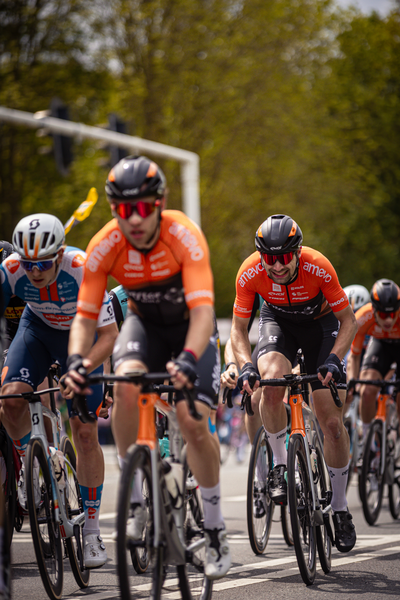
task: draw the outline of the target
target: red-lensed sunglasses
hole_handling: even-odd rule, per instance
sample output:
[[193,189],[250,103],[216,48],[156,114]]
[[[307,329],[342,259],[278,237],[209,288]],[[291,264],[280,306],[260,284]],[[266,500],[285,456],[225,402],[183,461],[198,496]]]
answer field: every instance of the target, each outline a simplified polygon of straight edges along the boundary
[[277,255],[263,254],[263,258],[266,263],[269,267],[274,265],[276,261],[279,261],[282,265],[286,266],[287,264],[291,262],[295,253],[293,252],[288,252],[288,253]]
[[376,311],[379,317],[384,320],[390,317],[391,319],[395,318],[397,311],[386,312],[384,311]]
[[160,204],[160,200],[149,202],[140,200],[134,203],[130,202],[124,202],[112,203],[111,207],[118,215],[120,217],[125,220],[130,218],[134,212],[137,212],[140,217],[145,218],[151,215],[156,209]]

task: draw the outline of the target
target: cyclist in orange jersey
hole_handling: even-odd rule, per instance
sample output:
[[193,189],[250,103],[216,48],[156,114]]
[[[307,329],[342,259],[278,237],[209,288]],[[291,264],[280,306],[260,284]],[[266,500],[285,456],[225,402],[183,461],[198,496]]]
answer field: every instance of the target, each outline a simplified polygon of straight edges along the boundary
[[[370,293],[371,301],[358,310],[356,314],[358,330],[353,342],[347,364],[347,375],[348,381],[353,378],[372,380],[377,380],[387,377],[393,363],[400,365],[400,288],[394,281],[387,279],[380,279],[374,283]],[[376,400],[379,388],[369,385],[360,387],[360,412],[363,425],[363,434],[364,438],[369,425],[374,418],[376,410]],[[361,362],[364,341],[366,336],[371,336],[368,344]],[[351,402],[353,391],[349,394]]]
[[[187,456],[190,467],[200,486],[204,508],[204,524],[206,543],[206,576],[211,579],[223,577],[229,569],[231,562],[224,521],[221,511],[219,473],[219,447],[208,428],[209,409],[217,403],[220,377],[220,363],[213,307],[213,281],[207,244],[201,229],[180,211],[165,210],[166,181],[161,169],[146,157],[126,157],[110,171],[106,184],[106,193],[114,218],[88,244],[85,274],[78,300],[78,312],[71,329],[69,352],[69,376],[67,380],[76,392],[87,385],[85,378],[76,371],[89,365],[86,357],[109,274],[123,285],[128,295],[128,313],[114,347],[113,358],[114,369],[118,375],[133,371],[158,371],[167,369],[175,386],[180,389],[185,385],[196,388],[196,407],[204,418],[197,422],[190,414],[181,392],[178,396],[177,415],[182,433],[187,443]],[[138,423],[138,388],[128,384],[117,384],[114,391],[113,430],[121,463],[128,448],[136,439]],[[134,539],[141,539],[145,516],[140,480],[136,477],[131,499],[133,516],[127,527],[127,535]]]
[[[344,402],[346,383],[343,367],[343,359],[356,333],[355,317],[331,263],[320,252],[308,247],[302,247],[303,234],[293,219],[285,215],[273,215],[263,222],[256,233],[255,242],[257,251],[245,260],[239,270],[236,280],[236,294],[231,334],[232,348],[241,371],[238,386],[252,394],[259,386],[257,380],[252,391],[247,380],[253,372],[257,379],[279,378],[291,372],[298,348],[302,348],[308,373],[316,373],[322,364],[328,368],[327,376],[319,375],[319,381],[312,384],[315,411],[324,435],[324,450],[333,488],[332,504],[336,547],[343,552],[351,551],[356,541],[355,529],[347,506],[346,489],[349,460],[349,439],[343,424],[343,410],[336,407],[327,388],[330,379],[334,378]],[[271,498],[278,504],[287,503],[287,488],[285,476],[287,459],[286,442],[287,415],[283,401],[285,388],[264,387],[261,397],[260,413],[274,456],[274,467],[270,474],[269,486]],[[256,354],[257,365],[253,365],[248,334],[248,324],[256,293],[265,300],[260,312],[259,337]]]

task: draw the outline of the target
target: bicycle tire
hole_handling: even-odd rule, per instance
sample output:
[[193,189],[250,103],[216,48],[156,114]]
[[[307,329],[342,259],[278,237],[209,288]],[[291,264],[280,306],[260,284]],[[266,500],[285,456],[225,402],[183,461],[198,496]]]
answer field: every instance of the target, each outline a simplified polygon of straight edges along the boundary
[[380,513],[382,503],[384,487],[384,472],[380,474],[380,466],[381,452],[383,441],[383,430],[381,421],[375,420],[370,427],[364,447],[363,462],[359,482],[359,491],[364,515],[366,520],[369,525],[374,525]]
[[281,515],[281,524],[283,536],[286,543],[288,547],[292,547],[294,545],[293,536],[290,517],[287,505],[280,505]]
[[288,498],[295,552],[301,576],[306,585],[310,585],[314,582],[316,571],[316,536],[315,525],[312,524],[312,494],[305,451],[303,443],[303,437],[299,434],[294,434],[289,438],[288,455]]
[[[206,577],[204,573],[204,566],[206,555],[205,547],[204,547],[192,553],[186,553],[187,559],[186,565],[181,565],[177,566],[177,571],[179,586],[181,592],[182,598],[196,600],[210,600],[212,594],[213,582]],[[187,546],[204,538],[204,514],[201,496],[199,488],[195,487],[194,489],[184,489],[185,501],[184,534],[185,540]],[[185,464],[184,481],[186,486],[188,471],[186,463]]]
[[274,508],[274,504],[269,495],[268,488],[268,479],[269,473],[272,468],[272,451],[268,442],[264,428],[260,427],[255,436],[252,447],[249,464],[247,487],[247,520],[248,534],[251,547],[253,551],[257,556],[264,552],[267,545],[271,529]]
[[3,486],[4,496],[4,522],[7,525],[5,539],[9,548],[12,541],[14,529],[16,510],[17,512],[17,485],[12,447],[12,442],[2,424],[0,426],[0,458],[4,459],[5,478]]
[[390,512],[393,518],[393,519],[397,520],[400,515],[400,478],[398,475],[394,480],[393,484],[388,486],[389,506]]
[[[55,522],[54,505],[52,494],[52,482],[46,455],[40,441],[36,439],[31,439],[28,444],[25,464],[26,476],[27,505],[30,518],[31,531],[34,548],[41,578],[47,594],[51,600],[59,600],[62,594],[63,580],[63,555],[61,537],[59,525]],[[40,498],[38,498],[38,490],[40,490]]]
[[[323,570],[326,574],[331,571],[332,539],[331,540],[332,530],[329,521],[329,512],[323,515],[325,525],[316,525],[316,538],[318,554],[320,563]],[[317,482],[318,498],[322,511],[331,504],[331,491],[330,478],[326,468],[326,465],[322,449],[318,443],[315,444],[317,459]]]
[[[66,484],[64,496],[66,511],[68,518],[71,519],[77,516],[84,511],[80,488],[78,480],[75,474],[76,470],[76,453],[70,440],[67,436],[63,436],[60,445],[60,449],[69,462],[65,462]],[[77,544],[74,536],[64,539],[73,575],[77,584],[82,589],[87,587],[89,583],[90,573],[90,569],[85,569],[81,571],[79,558],[77,552]],[[83,528],[80,526],[80,542],[82,553],[84,548],[83,539]]]
[[[127,522],[130,515],[131,492],[134,475],[137,469],[141,468],[148,490],[147,523],[143,533],[143,540],[148,552],[153,519],[153,509],[151,475],[150,456],[147,448],[139,445],[133,445],[129,449],[125,458],[120,480],[118,494],[117,521],[117,569],[122,599],[131,600],[131,588],[129,582],[129,571],[128,564],[132,563],[132,551],[136,549],[134,544],[129,544],[126,535]],[[162,581],[159,586],[158,578],[162,579],[162,549],[158,548],[152,557],[152,592],[150,597],[155,600],[159,598],[161,593]],[[157,576],[161,572],[160,577]]]
[[355,437],[352,428],[351,417],[345,417],[344,422],[344,426],[349,436],[350,446],[352,448],[351,457],[349,464],[349,468],[348,477],[346,485],[346,492],[348,489],[353,475],[354,475],[356,467],[357,455],[356,457],[357,452],[355,450],[355,446],[357,442],[354,438]]

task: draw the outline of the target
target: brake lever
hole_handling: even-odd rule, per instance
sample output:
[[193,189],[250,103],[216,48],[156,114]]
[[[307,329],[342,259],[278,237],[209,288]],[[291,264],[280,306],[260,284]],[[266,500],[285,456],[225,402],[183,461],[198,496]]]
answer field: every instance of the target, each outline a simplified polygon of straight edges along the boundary
[[75,412],[83,424],[84,423],[89,423],[97,421],[93,414],[88,411],[86,401],[86,395],[75,395],[72,400],[71,408],[73,412]]
[[196,410],[195,403],[194,401],[196,396],[195,393],[195,388],[190,389],[186,388],[183,388],[182,391],[183,392],[188,403],[190,413],[193,418],[198,421],[202,420],[203,416]]
[[[328,383],[329,389],[330,387],[331,394],[336,406],[340,408],[344,405],[343,404],[339,397],[337,389],[335,382],[334,382],[332,378]],[[319,368],[319,371],[323,378],[325,378],[328,372],[328,368],[324,365]]]
[[[247,415],[251,416],[255,415],[251,405],[251,395],[247,392],[245,391],[242,398],[241,407],[242,409],[245,408]],[[257,381],[257,377],[256,373],[252,373],[251,375],[250,373],[248,380],[249,386],[250,386],[252,390],[254,386],[256,381]]]
[[226,387],[223,391],[222,402],[224,404],[226,403],[228,408],[233,408],[232,395],[233,390],[230,388]]

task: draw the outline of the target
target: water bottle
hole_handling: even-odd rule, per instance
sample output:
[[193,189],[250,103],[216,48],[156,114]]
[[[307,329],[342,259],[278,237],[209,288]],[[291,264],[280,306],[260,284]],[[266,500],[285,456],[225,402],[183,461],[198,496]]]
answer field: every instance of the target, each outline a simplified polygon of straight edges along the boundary
[[183,466],[181,463],[173,462],[168,458],[163,461],[163,467],[166,484],[171,500],[172,508],[179,509],[183,506]]
[[314,480],[316,480],[317,474],[317,454],[315,448],[312,448],[311,451],[311,455],[310,460],[311,458],[311,464],[313,475]]

